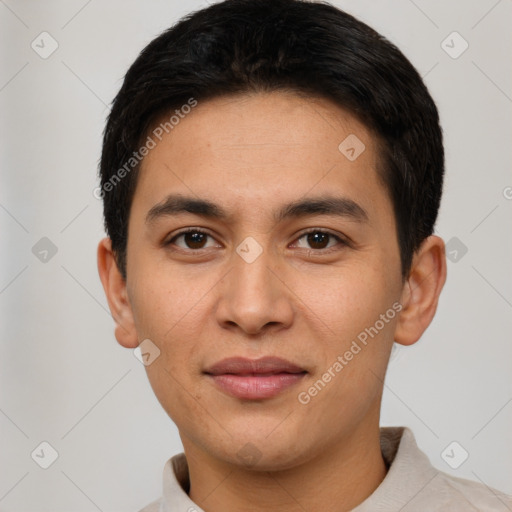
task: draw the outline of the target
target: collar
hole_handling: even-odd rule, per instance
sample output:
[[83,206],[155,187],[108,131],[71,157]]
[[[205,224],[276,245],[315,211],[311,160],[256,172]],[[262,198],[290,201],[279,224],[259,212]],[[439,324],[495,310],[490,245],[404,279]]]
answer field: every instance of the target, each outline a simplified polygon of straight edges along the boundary
[[[383,457],[389,469],[384,479],[376,490],[363,502],[355,508],[352,512],[373,512],[399,510],[413,500],[416,495],[433,480],[439,473],[430,463],[425,454],[418,448],[412,431],[406,427],[380,427],[380,440]],[[168,460],[164,468],[163,477],[163,494],[160,504],[160,512],[169,512],[193,510],[197,512],[205,512],[189,498],[187,493],[190,486],[187,460],[184,454],[180,453]]]

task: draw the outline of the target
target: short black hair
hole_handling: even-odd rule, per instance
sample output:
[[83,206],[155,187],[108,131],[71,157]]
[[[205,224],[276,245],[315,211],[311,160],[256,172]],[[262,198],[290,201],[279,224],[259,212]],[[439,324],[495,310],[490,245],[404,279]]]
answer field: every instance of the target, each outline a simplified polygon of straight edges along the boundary
[[126,280],[127,240],[130,209],[136,186],[141,155],[137,152],[152,127],[164,114],[191,104],[222,96],[259,92],[290,91],[331,100],[359,119],[375,136],[379,149],[379,175],[388,191],[393,205],[401,259],[402,277],[408,276],[413,255],[424,239],[432,234],[440,203],[444,171],[444,152],[437,108],[420,75],[409,61],[394,45],[363,22],[327,3],[298,0],[226,0],[188,15],[148,44],[126,73],[122,87],[113,102],[104,133],[99,173],[101,185],[98,189],[104,202],[104,221],[120,273]]

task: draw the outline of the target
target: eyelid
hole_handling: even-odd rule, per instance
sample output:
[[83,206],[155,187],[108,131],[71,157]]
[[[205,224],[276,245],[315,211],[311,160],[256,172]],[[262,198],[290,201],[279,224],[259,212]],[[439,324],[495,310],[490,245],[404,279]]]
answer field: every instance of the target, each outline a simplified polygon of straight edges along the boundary
[[[165,246],[171,245],[176,238],[183,235],[191,232],[203,234],[212,238],[218,243],[219,243],[215,236],[203,228],[195,227],[190,227],[184,228],[173,234],[170,238],[166,238],[163,243],[164,247]],[[203,249],[195,249],[194,252],[197,252]]]
[[[338,233],[335,233],[328,229],[324,228],[314,228],[308,228],[297,235],[292,243],[295,243],[303,237],[311,233],[321,233],[326,234],[334,238],[342,245],[349,246],[349,248],[352,244],[351,240],[347,237]],[[178,237],[191,232],[203,234],[212,238],[218,243],[220,244],[214,235],[213,235],[205,229],[191,226],[183,229],[174,234],[170,238],[163,242],[164,246],[172,245],[173,243]],[[335,250],[335,246],[323,249],[307,249],[308,251],[312,251],[320,253],[323,252],[327,252],[331,250]],[[205,249],[209,249],[210,248],[190,249],[177,248],[192,252],[198,252]]]
[[309,252],[314,252],[318,254],[327,253],[339,249],[338,245],[352,247],[352,243],[349,238],[339,233],[332,232],[331,230],[324,228],[317,228],[313,227],[307,229],[296,236],[293,243],[297,243],[298,240],[311,233],[319,233],[326,234],[333,238],[337,240],[338,244],[335,246],[329,247],[322,249],[310,249],[300,248],[308,251]]

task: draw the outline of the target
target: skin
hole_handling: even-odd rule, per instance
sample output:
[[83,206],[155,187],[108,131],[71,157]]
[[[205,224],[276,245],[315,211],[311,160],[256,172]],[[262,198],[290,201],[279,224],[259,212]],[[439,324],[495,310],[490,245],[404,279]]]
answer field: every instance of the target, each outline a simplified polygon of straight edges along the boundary
[[[123,280],[115,264],[109,238],[102,239],[98,248],[98,269],[116,325],[115,334],[120,345],[132,349],[148,337],[161,351],[160,356],[145,370],[160,403],[178,427],[189,466],[191,499],[208,512],[246,510],[347,511],[363,501],[379,486],[387,471],[379,446],[379,419],[383,382],[393,341],[408,346],[418,340],[433,318],[446,275],[444,243],[437,235],[427,238],[415,255],[409,277],[403,280],[392,203],[376,170],[378,158],[376,143],[368,129],[340,107],[324,99],[304,98],[291,93],[277,92],[219,98],[198,104],[144,159],[130,213],[127,252],[127,281]],[[219,390],[202,372],[225,357],[242,356],[253,359],[270,355],[286,359],[308,371],[299,384],[270,399],[253,401],[237,399]],[[374,324],[396,302],[403,308],[306,406],[296,396],[313,385],[364,330]],[[275,222],[274,213],[293,201],[330,195],[349,199],[365,210],[367,219],[314,213]],[[231,215],[226,219],[213,219],[187,212],[159,217],[147,224],[147,213],[171,193],[215,202]],[[365,150],[352,162],[337,147],[351,133],[365,143]],[[235,250],[247,236],[255,239],[263,251],[256,260],[248,264]],[[189,227],[200,228],[211,236],[203,238],[203,249],[190,248],[190,237],[174,238],[179,230]],[[257,458],[256,464],[249,467],[236,454],[249,442]],[[336,235],[312,244],[303,231],[311,228]]]

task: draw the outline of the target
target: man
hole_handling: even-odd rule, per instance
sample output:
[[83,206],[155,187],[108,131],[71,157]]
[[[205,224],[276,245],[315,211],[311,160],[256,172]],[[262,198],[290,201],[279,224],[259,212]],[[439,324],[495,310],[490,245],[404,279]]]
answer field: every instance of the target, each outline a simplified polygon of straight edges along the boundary
[[384,378],[393,342],[409,346],[417,341],[432,320],[446,276],[444,242],[433,233],[442,190],[444,155],[437,109],[416,70],[396,48],[364,24],[330,5],[292,0],[227,0],[191,15],[150,43],[131,67],[116,98],[106,126],[100,172],[107,235],[98,248],[98,267],[116,326],[116,338],[125,348],[140,349],[154,393],[179,430],[185,453],[172,458],[165,467],[163,496],[144,511],[310,511],[505,510],[512,501],[492,489],[436,471],[416,446],[412,432],[404,427],[378,429]]

